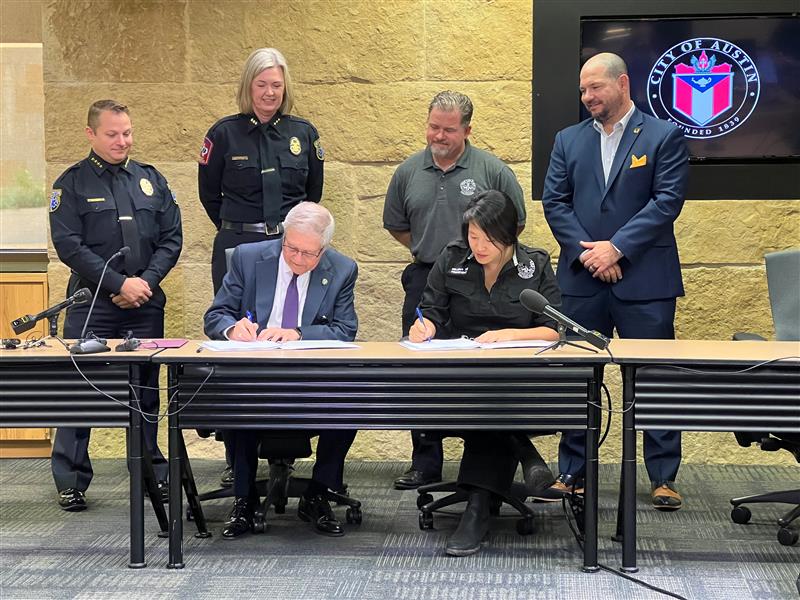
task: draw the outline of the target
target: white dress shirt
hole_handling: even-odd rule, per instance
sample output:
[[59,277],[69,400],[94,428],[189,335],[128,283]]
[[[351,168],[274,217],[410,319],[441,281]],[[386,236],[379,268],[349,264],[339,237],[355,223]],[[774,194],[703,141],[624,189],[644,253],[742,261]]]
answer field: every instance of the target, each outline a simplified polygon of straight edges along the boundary
[[610,171],[624,131],[636,106],[631,102],[631,106],[625,115],[614,125],[610,134],[606,133],[601,123],[594,119],[592,127],[600,133],[601,156],[605,182],[607,185]]
[[[272,308],[270,314],[267,324],[268,328],[274,327],[278,328],[282,327],[283,308],[287,289],[294,274],[281,253],[279,257],[278,273],[277,278]],[[309,271],[297,277],[298,303],[298,321],[293,327],[299,327],[301,321],[310,280],[311,271]]]

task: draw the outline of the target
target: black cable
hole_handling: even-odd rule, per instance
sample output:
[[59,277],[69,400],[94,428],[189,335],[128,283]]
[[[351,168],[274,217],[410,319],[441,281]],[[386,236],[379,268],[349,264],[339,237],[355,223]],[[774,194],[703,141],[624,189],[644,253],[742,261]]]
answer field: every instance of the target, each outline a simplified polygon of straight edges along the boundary
[[608,414],[607,419],[606,426],[605,430],[598,443],[598,450],[603,444],[610,430],[612,415],[612,403],[609,391],[605,383],[602,383],[602,388],[606,395],[608,406],[607,412]]
[[[636,578],[628,574],[598,562],[597,565],[600,569],[656,592],[680,600],[688,600],[688,599],[676,593],[669,591]],[[580,534],[570,515],[570,511],[567,510],[568,495],[565,495],[562,499],[562,507],[569,527],[582,553],[583,551],[583,545],[580,538]]]

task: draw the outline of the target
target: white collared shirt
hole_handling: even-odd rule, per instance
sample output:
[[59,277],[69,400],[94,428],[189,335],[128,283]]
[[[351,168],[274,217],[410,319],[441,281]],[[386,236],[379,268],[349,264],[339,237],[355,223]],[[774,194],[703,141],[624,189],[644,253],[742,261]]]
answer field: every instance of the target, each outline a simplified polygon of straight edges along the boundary
[[[291,269],[284,259],[282,252],[279,258],[277,281],[276,283],[272,308],[267,324],[268,328],[274,327],[278,328],[282,327],[282,320],[284,304],[287,289],[293,276]],[[297,277],[298,303],[298,321],[294,326],[295,328],[300,326],[309,284],[310,280],[310,271],[309,271]]]
[[606,133],[601,123],[595,119],[593,122],[594,129],[600,133],[601,156],[605,183],[607,184],[611,168],[624,131],[636,106],[631,102],[630,108],[624,116],[614,125],[610,134]]

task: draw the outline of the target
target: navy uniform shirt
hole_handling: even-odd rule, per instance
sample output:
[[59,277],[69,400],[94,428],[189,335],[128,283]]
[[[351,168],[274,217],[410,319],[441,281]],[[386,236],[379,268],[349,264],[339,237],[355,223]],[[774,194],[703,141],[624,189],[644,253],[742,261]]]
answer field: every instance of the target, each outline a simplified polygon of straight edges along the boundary
[[208,132],[199,158],[198,181],[199,198],[209,217],[219,230],[221,220],[245,223],[264,223],[264,202],[262,195],[261,163],[259,145],[264,136],[271,147],[279,163],[282,198],[267,199],[280,205],[274,206],[281,222],[291,208],[302,201],[320,202],[323,185],[323,152],[317,131],[311,123],[298,117],[278,113],[269,121],[261,124],[253,114],[239,114],[221,118]]
[[[55,182],[50,197],[50,226],[53,243],[60,260],[84,280],[96,285],[106,261],[124,245],[116,204],[112,191],[112,174],[108,167],[115,168],[91,151],[89,156],[67,169]],[[103,280],[103,289],[110,294],[118,294],[126,276],[141,276],[154,292],[162,280],[177,262],[182,248],[182,232],[180,212],[176,201],[164,177],[151,165],[140,163],[128,158],[119,168],[129,194],[139,234],[139,241],[143,270],[139,273],[125,273],[124,257],[118,257],[110,263]]]
[[561,296],[551,264],[549,254],[541,249],[528,247],[517,243],[511,260],[503,266],[491,291],[486,291],[483,267],[475,260],[469,247],[462,241],[456,241],[447,246],[436,261],[429,275],[420,305],[424,317],[433,322],[437,329],[436,338],[447,338],[465,336],[473,338],[487,332],[506,328],[523,329],[545,326],[556,329],[556,323],[550,319],[527,310],[518,299],[524,289],[532,289],[543,295],[553,307],[560,307]]

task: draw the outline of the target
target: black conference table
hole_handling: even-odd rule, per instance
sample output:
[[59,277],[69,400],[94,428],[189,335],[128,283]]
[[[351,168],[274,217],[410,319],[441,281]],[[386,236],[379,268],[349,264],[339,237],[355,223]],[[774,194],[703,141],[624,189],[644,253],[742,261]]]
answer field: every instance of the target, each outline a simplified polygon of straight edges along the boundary
[[636,481],[637,431],[653,430],[704,431],[714,432],[755,431],[800,433],[800,342],[677,340],[614,340],[611,346],[615,362],[622,367],[623,389],[623,454],[621,504],[618,531],[623,543],[622,570],[636,573]]
[[[48,427],[88,427],[125,428],[128,433],[128,462],[130,473],[130,556],[128,567],[141,568],[146,566],[144,547],[144,480],[146,455],[143,446],[142,415],[129,407],[139,405],[132,389],[139,383],[139,365],[150,362],[151,358],[158,350],[139,349],[133,352],[107,352],[99,354],[72,356],[57,340],[49,339],[46,346],[23,349],[0,349],[0,428]],[[153,503],[162,531],[166,531],[166,514],[161,503]],[[86,382],[86,378],[106,395],[99,392]],[[113,348],[116,344],[111,339],[108,344]]]
[[434,352],[416,352],[391,342],[365,342],[352,349],[239,352],[200,350],[200,342],[191,342],[179,349],[165,349],[152,359],[167,366],[171,398],[169,422],[170,497],[168,568],[184,567],[182,480],[189,470],[182,457],[182,429],[268,428],[275,429],[515,430],[519,431],[580,430],[586,431],[585,530],[583,570],[597,572],[597,504],[598,440],[600,423],[599,384],[608,355],[565,347],[536,356],[533,348]]

